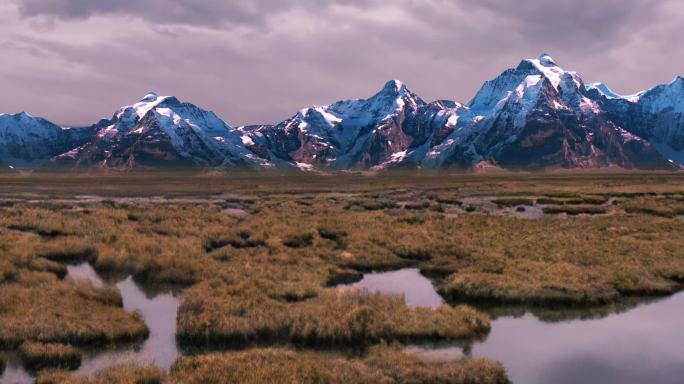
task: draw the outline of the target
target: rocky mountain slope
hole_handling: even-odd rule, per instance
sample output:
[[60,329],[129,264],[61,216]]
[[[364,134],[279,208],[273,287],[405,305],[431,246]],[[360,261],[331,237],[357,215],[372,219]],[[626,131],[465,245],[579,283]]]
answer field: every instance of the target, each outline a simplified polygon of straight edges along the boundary
[[631,96],[620,96],[601,83],[585,85],[578,73],[564,70],[547,54],[535,59],[527,59],[484,84],[468,105],[446,100],[426,102],[397,80],[387,82],[379,92],[367,99],[347,100],[328,105],[305,108],[281,123],[233,128],[211,112],[169,96],[163,97],[152,92],[133,105],[122,107],[110,118],[84,128],[66,128],[26,114],[0,115],[0,162],[22,169],[61,170],[121,170],[166,168],[241,169],[299,169],[307,171],[351,171],[411,168],[468,170],[485,164],[513,170],[571,168],[677,169],[684,160],[684,79],[678,76],[674,81]]
[[11,165],[17,168],[30,168],[39,166],[52,157],[57,156],[87,141],[92,135],[92,130],[81,128],[66,128],[60,127],[44,119],[35,117],[23,112],[16,114],[0,114],[0,162]]
[[276,164],[293,164],[303,169],[358,170],[366,169],[398,158],[397,154],[406,149],[415,139],[419,132],[414,128],[418,114],[427,105],[424,101],[407,89],[405,85],[398,81],[390,81],[375,95],[367,99],[341,101],[328,106],[318,106],[304,109],[280,124],[251,127],[242,129],[249,138],[247,148]]
[[203,167],[208,168],[235,168],[240,167],[255,168],[270,167],[271,165],[245,148],[240,133],[211,112],[198,108],[192,104],[180,102],[176,97],[163,97],[151,92],[134,105],[121,107],[110,120],[103,120],[89,128],[95,133],[87,142],[50,159],[44,168],[89,169],[93,168],[126,170],[164,167],[177,168]]
[[666,156],[680,163],[684,163],[684,78],[678,76],[671,83],[657,86],[649,90],[630,96],[622,96],[611,91],[605,84],[593,84],[589,87],[592,91],[591,95],[600,105],[610,119],[631,132],[648,140]]

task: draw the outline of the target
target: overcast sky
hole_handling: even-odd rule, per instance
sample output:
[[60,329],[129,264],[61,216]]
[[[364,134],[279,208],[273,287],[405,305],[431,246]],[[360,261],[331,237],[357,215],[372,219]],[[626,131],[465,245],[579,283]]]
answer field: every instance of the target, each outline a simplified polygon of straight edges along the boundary
[[450,99],[466,103],[484,82],[525,58],[548,52],[566,69],[577,70],[586,82],[603,81],[619,92],[631,93],[684,75],[684,3],[680,0],[215,0],[0,0],[0,112],[26,111],[64,125],[90,124],[103,117],[110,117],[118,107],[136,102],[149,91],[173,95],[215,112],[232,125],[277,122],[310,105],[331,103],[339,99],[367,97],[377,92],[388,79],[400,79],[425,100]]

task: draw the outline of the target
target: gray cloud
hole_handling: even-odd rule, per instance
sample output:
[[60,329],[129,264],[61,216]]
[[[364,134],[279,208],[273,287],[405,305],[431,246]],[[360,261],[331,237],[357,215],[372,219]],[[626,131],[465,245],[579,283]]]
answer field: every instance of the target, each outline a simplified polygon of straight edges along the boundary
[[659,11],[664,1],[660,0],[632,0],[627,4],[622,0],[604,0],[600,1],[590,0],[548,0],[544,1],[532,0],[518,0],[514,2],[502,0],[463,0],[462,3],[472,7],[486,8],[493,13],[510,20],[518,26],[517,30],[534,37],[551,39],[556,42],[559,38],[566,43],[578,43],[583,44],[596,42],[601,43],[610,41],[619,35],[627,27],[638,27]]
[[209,0],[203,1],[189,0],[29,0],[19,0],[19,10],[22,16],[26,17],[45,16],[63,19],[73,19],[86,18],[97,15],[116,14],[139,18],[162,24],[182,24],[215,26],[227,23],[236,23],[247,24],[260,22],[271,15],[296,8],[324,8],[332,4],[356,5],[361,6],[366,5],[374,0],[299,0],[295,1],[279,0],[258,0],[240,1],[236,0],[220,1]]
[[19,10],[24,17],[41,16],[49,16],[64,19],[74,19],[90,17],[94,15],[111,14],[121,14],[146,19],[153,22],[166,23],[201,24],[213,25],[225,22],[236,22],[249,23],[259,20],[264,14],[265,9],[276,12],[288,7],[288,2],[272,0],[242,1],[210,1],[202,2],[190,0],[99,0],[95,1],[87,0],[21,0]]
[[618,90],[630,92],[666,81],[682,70],[684,48],[678,41],[684,7],[678,0],[614,0],[419,0],[254,0],[248,1],[176,0],[15,0],[9,4],[0,4],[0,46],[6,59],[0,62],[0,87],[13,91],[0,93],[0,112],[24,110],[67,124],[85,124],[111,114],[118,106],[131,103],[150,90],[174,95],[212,110],[233,124],[279,121],[307,105],[333,102],[340,98],[365,97],[376,91],[389,78],[400,78],[425,99],[448,98],[466,102],[484,82],[523,59],[549,50],[564,67],[577,70],[588,81],[603,80]]

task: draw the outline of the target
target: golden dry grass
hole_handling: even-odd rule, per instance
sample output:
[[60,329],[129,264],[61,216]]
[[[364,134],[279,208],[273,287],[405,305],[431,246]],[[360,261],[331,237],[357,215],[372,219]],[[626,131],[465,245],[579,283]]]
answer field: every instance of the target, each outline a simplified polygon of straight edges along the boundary
[[73,370],[80,366],[82,358],[82,354],[78,349],[68,345],[52,343],[47,343],[25,342],[19,348],[19,354],[24,366],[31,371],[39,371],[48,368],[53,368]]
[[114,367],[106,369],[98,373],[90,375],[80,375],[62,371],[50,370],[41,372],[36,379],[36,384],[159,384],[167,382],[167,374],[158,368],[154,367],[124,367]]
[[[684,212],[684,178],[683,174],[647,174],[507,175],[488,176],[431,174],[260,177],[236,175],[230,177],[161,175],[94,177],[0,177],[3,187],[2,196],[18,199],[0,207],[0,342],[14,348],[27,341],[85,344],[122,341],[144,335],[146,330],[140,319],[123,311],[120,296],[110,289],[99,289],[64,279],[66,262],[89,260],[98,272],[120,276],[130,275],[149,283],[174,283],[186,287],[178,320],[181,341],[189,345],[227,345],[256,343],[363,344],[419,338],[462,339],[487,332],[488,318],[470,307],[445,307],[435,310],[408,308],[398,297],[338,293],[328,285],[358,278],[361,271],[419,267],[452,302],[481,302],[593,304],[613,302],[632,295],[665,294],[679,290],[684,279],[682,216]],[[572,217],[549,215],[537,220],[523,220],[501,212],[491,212],[470,201],[484,198],[504,206],[535,203],[567,213],[606,211],[606,215]],[[73,195],[103,195],[112,200],[75,200]],[[221,210],[242,209],[250,214],[239,218]],[[149,199],[161,189],[171,200]]]
[[0,284],[0,345],[6,348],[15,348],[24,341],[55,342],[80,345],[104,344],[137,340],[147,336],[148,331],[143,321],[138,316],[127,313],[120,307],[121,299],[117,290],[108,288],[97,289],[88,284],[65,281],[59,281],[51,274],[28,272],[19,272],[15,282]]
[[186,345],[199,346],[241,346],[252,343],[290,342],[311,345],[362,345],[387,340],[406,340],[435,339],[452,340],[481,336],[489,332],[489,318],[467,307],[451,307],[446,305],[436,309],[424,308],[410,308],[405,305],[402,297],[384,296],[359,292],[347,292],[328,289],[320,291],[318,295],[307,300],[292,302],[277,301],[255,291],[247,291],[244,286],[236,287],[214,281],[196,285],[186,292],[179,311],[178,326],[178,339]]
[[498,364],[478,359],[469,359],[443,364],[427,364],[387,346],[373,349],[365,358],[351,359],[329,353],[297,352],[285,349],[259,349],[227,354],[212,354],[195,357],[182,358],[173,366],[171,382],[188,384],[201,383],[288,383],[415,383],[476,383],[481,384],[508,383],[504,370]]

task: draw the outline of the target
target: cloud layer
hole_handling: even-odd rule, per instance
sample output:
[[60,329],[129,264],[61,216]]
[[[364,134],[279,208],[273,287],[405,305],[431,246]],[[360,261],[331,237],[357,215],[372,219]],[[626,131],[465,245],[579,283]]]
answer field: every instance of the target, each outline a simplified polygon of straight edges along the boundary
[[26,111],[65,124],[86,124],[113,113],[116,107],[132,103],[150,90],[174,95],[212,110],[234,125],[278,121],[311,104],[329,103],[337,99],[370,96],[388,79],[400,78],[425,99],[447,98],[467,102],[484,81],[517,64],[520,59],[549,51],[563,67],[577,70],[586,81],[602,80],[618,91],[629,93],[666,81],[683,72],[684,46],[679,41],[683,31],[684,4],[677,0],[613,0],[252,0],[248,1],[176,0],[11,0],[0,5],[0,45],[4,60],[0,60],[0,112]]

